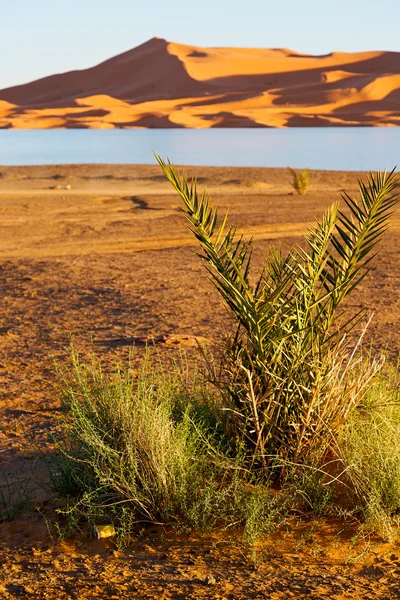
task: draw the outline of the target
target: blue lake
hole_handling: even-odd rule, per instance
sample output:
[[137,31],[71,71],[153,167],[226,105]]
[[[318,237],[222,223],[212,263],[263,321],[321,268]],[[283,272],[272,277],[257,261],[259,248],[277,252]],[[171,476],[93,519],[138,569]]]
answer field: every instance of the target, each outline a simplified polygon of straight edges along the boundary
[[199,130],[177,129],[125,130],[0,130],[0,165],[79,164],[119,163],[126,164],[149,164],[154,162],[152,149],[164,158],[168,157],[176,164],[188,165],[286,167],[335,170],[372,170],[390,168],[400,164],[400,128],[303,128],[281,129],[217,129]]

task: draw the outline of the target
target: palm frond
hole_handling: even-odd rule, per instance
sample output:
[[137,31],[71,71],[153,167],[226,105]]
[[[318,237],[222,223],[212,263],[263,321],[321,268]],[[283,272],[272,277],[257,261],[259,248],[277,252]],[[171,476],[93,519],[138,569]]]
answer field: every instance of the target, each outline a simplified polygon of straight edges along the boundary
[[332,244],[337,254],[337,258],[332,256],[328,261],[328,266],[331,270],[335,292],[332,297],[335,307],[357,286],[373,267],[373,260],[377,254],[373,251],[388,226],[389,219],[392,214],[392,209],[399,200],[399,178],[394,169],[390,173],[378,171],[375,177],[369,173],[367,185],[359,179],[360,197],[362,202],[358,203],[346,193],[341,195],[351,215],[346,215],[343,211],[339,211],[336,233],[332,237]]

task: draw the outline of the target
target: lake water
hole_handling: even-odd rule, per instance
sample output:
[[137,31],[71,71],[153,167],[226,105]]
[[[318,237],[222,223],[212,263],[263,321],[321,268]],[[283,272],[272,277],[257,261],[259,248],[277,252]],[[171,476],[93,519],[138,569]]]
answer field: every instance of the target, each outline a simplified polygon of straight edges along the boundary
[[164,158],[169,157],[174,164],[190,165],[284,167],[336,170],[372,170],[390,168],[400,164],[400,128],[302,128],[280,129],[217,129],[199,130],[177,129],[123,130],[0,130],[0,165],[77,164],[119,163],[128,164],[149,164],[154,162],[152,149]]

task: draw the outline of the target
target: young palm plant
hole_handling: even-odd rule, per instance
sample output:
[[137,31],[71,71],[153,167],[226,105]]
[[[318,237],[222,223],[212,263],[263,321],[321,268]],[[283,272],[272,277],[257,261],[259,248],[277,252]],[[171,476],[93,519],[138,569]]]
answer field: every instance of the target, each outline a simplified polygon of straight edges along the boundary
[[300,195],[305,195],[310,185],[310,178],[308,169],[304,169],[302,172],[298,173],[293,169],[289,167],[289,170],[292,176],[292,186],[296,192]]
[[363,319],[363,311],[349,316],[341,307],[344,300],[372,268],[376,245],[387,227],[391,211],[400,195],[397,189],[399,179],[395,172],[370,174],[367,183],[360,182],[360,202],[346,194],[342,196],[348,210],[344,213],[335,202],[310,229],[305,239],[305,247],[295,247],[284,257],[276,250],[270,250],[254,285],[250,279],[252,242],[236,236],[235,227],[227,227],[227,213],[221,220],[206,191],[198,196],[196,181],[188,182],[186,176],[178,174],[172,164],[156,157],[166,176],[182,198],[182,209],[189,223],[189,228],[200,243],[202,258],[215,286],[237,322],[236,334],[226,343],[220,374],[214,376],[230,415],[230,426],[245,443],[251,462],[260,465],[269,476],[273,468],[314,461],[316,456],[323,458],[333,448],[338,432],[354,408],[371,385],[373,377],[382,362],[378,359],[365,363],[359,351],[362,334],[356,343],[349,343],[348,333]]

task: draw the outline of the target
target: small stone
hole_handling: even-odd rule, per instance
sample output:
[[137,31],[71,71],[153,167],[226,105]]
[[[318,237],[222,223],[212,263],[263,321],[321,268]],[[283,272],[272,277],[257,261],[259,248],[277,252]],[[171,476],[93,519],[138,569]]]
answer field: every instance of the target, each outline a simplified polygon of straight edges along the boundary
[[216,584],[216,580],[214,576],[211,574],[210,574],[206,577],[205,582],[208,585],[214,585]]
[[66,190],[71,190],[72,188],[73,187],[69,184],[65,185],[65,187]]

